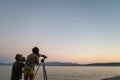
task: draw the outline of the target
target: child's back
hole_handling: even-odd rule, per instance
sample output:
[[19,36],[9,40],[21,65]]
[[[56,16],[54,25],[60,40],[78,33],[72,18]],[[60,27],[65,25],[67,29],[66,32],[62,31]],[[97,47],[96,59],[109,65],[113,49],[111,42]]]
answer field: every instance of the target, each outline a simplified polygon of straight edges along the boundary
[[24,64],[16,61],[17,62],[14,62],[12,69],[12,71],[11,80],[18,80],[22,79],[22,67],[24,67]]
[[30,54],[27,58],[25,64],[24,70],[34,69],[35,65],[36,60],[37,62],[38,56],[35,54]]

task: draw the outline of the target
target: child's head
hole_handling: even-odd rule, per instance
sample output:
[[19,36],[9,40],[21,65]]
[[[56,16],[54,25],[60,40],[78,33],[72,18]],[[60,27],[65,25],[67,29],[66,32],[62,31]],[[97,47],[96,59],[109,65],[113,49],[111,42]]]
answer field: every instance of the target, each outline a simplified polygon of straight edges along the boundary
[[39,54],[39,48],[35,47],[32,49],[32,52],[37,55]]
[[16,54],[15,58],[17,62],[18,61],[22,61],[23,59],[23,55],[21,54]]

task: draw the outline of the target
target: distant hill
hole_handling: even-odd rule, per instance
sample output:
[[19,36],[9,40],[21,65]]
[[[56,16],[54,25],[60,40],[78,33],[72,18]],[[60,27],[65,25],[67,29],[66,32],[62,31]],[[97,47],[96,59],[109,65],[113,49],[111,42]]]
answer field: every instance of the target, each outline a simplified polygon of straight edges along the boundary
[[[48,66],[80,66],[80,64],[68,62],[45,62],[45,65]],[[0,63],[0,66],[8,66],[14,64],[12,63]]]
[[14,64],[12,63],[4,63],[0,62],[0,66],[8,66]]
[[[111,63],[97,63],[85,64],[81,64],[69,62],[45,62],[45,65],[48,66],[120,66],[120,62],[116,62],[115,64],[115,62]],[[0,62],[0,66],[9,66],[13,64],[14,63],[4,63]]]
[[112,63],[97,63],[87,64],[84,66],[120,66],[120,62],[115,62],[117,63],[114,62]]
[[81,64],[68,62],[46,62],[45,65],[48,66],[120,66],[120,62],[116,62],[106,63],[97,63],[85,64]]
[[48,66],[81,66],[81,64],[68,62],[46,62],[45,65]]

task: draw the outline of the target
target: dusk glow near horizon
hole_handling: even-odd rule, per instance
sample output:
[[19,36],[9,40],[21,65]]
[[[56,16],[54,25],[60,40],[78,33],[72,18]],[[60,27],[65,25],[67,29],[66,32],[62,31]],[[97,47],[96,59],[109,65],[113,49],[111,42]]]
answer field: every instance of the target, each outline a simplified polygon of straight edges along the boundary
[[43,54],[47,55],[48,57],[47,61],[65,62],[86,63],[107,62],[120,62],[120,0],[34,0],[36,1],[28,0],[0,0],[0,54],[0,62],[12,62],[15,60],[14,57],[17,53],[22,54],[26,57],[31,53],[32,53],[32,48],[36,46],[40,48],[40,53]]

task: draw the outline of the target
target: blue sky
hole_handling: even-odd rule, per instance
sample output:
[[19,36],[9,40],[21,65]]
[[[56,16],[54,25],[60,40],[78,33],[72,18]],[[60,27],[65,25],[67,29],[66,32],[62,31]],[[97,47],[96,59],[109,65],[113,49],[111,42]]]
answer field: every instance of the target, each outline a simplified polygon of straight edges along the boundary
[[31,49],[35,46],[38,46],[40,49],[40,53],[48,55],[48,61],[62,61],[73,62],[82,63],[103,62],[119,62],[120,50],[119,51],[120,45],[120,26],[119,28],[120,22],[120,1],[118,0],[43,0],[34,0],[36,1],[30,0],[0,0],[0,54],[0,61],[10,62],[14,61],[14,56],[18,53],[22,53],[25,57],[31,53]]

